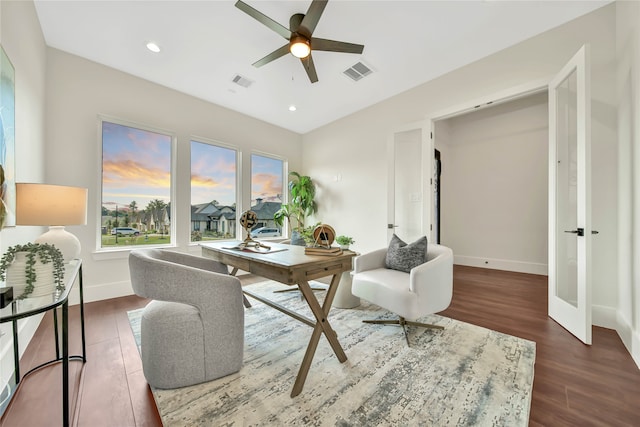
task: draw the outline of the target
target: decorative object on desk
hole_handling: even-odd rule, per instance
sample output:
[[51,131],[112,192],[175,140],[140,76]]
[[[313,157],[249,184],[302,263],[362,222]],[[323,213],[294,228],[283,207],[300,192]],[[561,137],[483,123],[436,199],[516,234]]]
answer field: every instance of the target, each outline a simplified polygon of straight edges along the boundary
[[340,247],[314,247],[307,246],[305,249],[305,254],[308,255],[334,256],[342,255],[343,251]]
[[[290,202],[281,206],[279,210],[274,213],[274,220],[279,226],[283,226],[285,217],[287,218],[291,237],[291,244],[303,246],[306,244],[300,237],[304,232],[305,228],[305,220],[307,216],[311,215],[317,211],[317,204],[315,201],[315,185],[310,177],[301,175],[297,172],[292,171],[288,174],[291,178],[288,184],[290,196]],[[296,224],[291,224],[293,219]]]
[[245,230],[246,234],[244,241],[239,244],[238,249],[242,249],[254,248],[258,249],[263,248],[270,251],[270,246],[264,244],[258,241],[253,240],[250,233],[252,228],[257,224],[258,218],[256,212],[248,210],[243,212],[240,218],[240,223]]
[[15,226],[15,70],[4,50],[0,45],[0,228],[7,226]]
[[[245,311],[244,367],[235,374],[199,385],[172,390],[151,389],[164,425],[351,425],[355,426],[396,425],[500,425],[514,427],[528,425],[536,348],[533,342],[438,315],[427,316],[420,320],[445,326],[445,333],[419,329],[412,332],[416,344],[409,349],[394,328],[369,328],[362,325],[362,319],[388,317],[387,311],[365,301],[357,309],[331,310],[332,323],[349,359],[340,365],[326,340],[320,340],[313,362],[315,375],[309,375],[301,395],[292,399],[289,393],[309,337],[309,328],[260,303]],[[275,297],[276,302],[311,317],[309,306],[297,294],[281,293]],[[272,281],[247,286],[256,293],[274,298],[272,293],[282,285]],[[141,310],[129,312],[129,319],[139,347]]]
[[64,290],[64,264],[62,252],[52,244],[28,243],[24,245],[18,245],[8,248],[0,260],[0,278],[15,289],[16,300],[31,296],[35,297],[52,293],[56,289],[60,291]]
[[335,239],[335,231],[330,225],[326,224],[320,224],[314,228],[313,233],[313,247],[320,247],[330,249]]
[[80,242],[77,237],[65,230],[66,225],[86,225],[87,209],[87,198],[88,190],[85,188],[54,185],[27,183],[17,183],[16,188],[16,225],[49,225],[49,231],[43,234],[35,240],[35,243],[47,243],[53,245],[62,252],[65,264],[79,257],[81,249]]
[[354,239],[348,236],[342,235],[341,235],[336,238],[336,243],[338,243],[343,250],[348,250],[350,245],[355,243]]
[[317,224],[311,233],[311,240],[305,248],[305,254],[310,255],[335,256],[342,254],[342,249],[339,247],[333,247],[331,246],[335,239],[335,231],[329,224]]

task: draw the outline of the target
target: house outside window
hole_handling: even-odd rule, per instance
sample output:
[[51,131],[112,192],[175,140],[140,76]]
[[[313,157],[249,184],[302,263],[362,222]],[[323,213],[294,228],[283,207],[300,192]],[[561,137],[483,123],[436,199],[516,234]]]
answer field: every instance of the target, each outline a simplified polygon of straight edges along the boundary
[[101,209],[99,249],[108,249],[125,246],[156,245],[166,245],[171,243],[172,236],[171,217],[172,173],[173,155],[175,147],[175,137],[170,133],[127,122],[100,117],[100,125],[102,149],[101,177]]
[[284,180],[285,172],[285,164],[284,160],[271,156],[260,154],[252,154],[251,159],[251,210],[255,211],[258,217],[258,223],[254,226],[253,230],[262,227],[276,228],[280,230],[280,235],[283,235],[281,228],[276,225],[273,217],[275,212],[280,209],[283,202],[283,197],[285,186]]
[[236,215],[238,154],[235,149],[223,146],[218,143],[192,140],[191,145],[191,212],[190,223],[191,241],[231,239],[236,238]]

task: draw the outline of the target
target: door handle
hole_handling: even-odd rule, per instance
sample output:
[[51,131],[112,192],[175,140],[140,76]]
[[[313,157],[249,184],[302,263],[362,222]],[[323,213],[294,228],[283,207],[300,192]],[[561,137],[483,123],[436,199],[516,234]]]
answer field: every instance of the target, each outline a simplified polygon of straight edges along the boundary
[[578,228],[575,230],[566,230],[563,232],[568,233],[576,234],[579,236],[584,236],[584,229],[582,228]]
[[388,225],[388,229],[391,229],[399,227],[397,226],[399,225],[389,224]]

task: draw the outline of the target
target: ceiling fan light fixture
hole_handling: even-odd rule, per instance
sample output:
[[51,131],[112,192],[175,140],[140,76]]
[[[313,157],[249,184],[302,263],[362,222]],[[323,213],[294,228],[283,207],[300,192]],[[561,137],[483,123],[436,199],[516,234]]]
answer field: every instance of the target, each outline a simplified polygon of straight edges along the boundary
[[304,37],[297,35],[299,36],[293,36],[290,41],[290,47],[289,49],[291,54],[296,57],[301,59],[305,58],[310,55],[311,49],[310,44],[308,39]]

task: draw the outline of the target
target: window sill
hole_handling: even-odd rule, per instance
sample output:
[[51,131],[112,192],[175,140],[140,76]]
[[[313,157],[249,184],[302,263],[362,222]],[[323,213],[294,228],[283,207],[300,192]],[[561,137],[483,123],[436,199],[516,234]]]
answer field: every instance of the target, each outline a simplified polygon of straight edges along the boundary
[[132,247],[132,246],[110,249],[103,249],[92,252],[92,257],[94,261],[98,261],[118,259],[124,259],[128,258],[130,251],[135,249],[146,248],[176,248],[176,245],[152,245],[138,246]]

